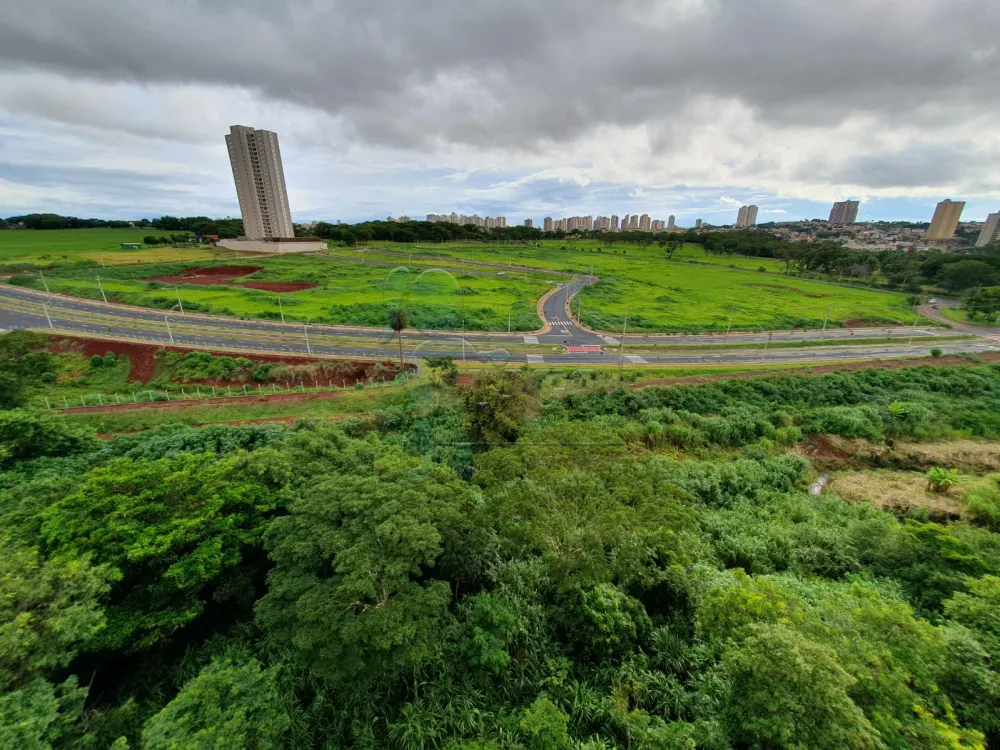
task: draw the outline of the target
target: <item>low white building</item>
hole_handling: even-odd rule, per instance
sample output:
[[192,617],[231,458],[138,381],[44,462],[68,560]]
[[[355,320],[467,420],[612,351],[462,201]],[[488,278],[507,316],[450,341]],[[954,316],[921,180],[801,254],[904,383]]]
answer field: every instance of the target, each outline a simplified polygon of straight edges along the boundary
[[240,252],[276,254],[304,253],[325,251],[328,247],[327,241],[316,238],[283,238],[261,239],[237,238],[235,239],[222,239],[217,242],[217,246]]

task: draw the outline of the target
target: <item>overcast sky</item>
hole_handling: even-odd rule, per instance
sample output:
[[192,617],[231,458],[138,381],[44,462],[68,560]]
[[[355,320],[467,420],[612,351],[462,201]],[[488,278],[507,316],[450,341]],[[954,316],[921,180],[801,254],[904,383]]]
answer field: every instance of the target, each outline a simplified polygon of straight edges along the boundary
[[294,219],[357,220],[453,211],[523,217],[640,213],[730,224],[740,203],[760,204],[760,221],[826,216],[833,199],[861,198],[861,219],[929,219],[936,201],[948,197],[969,201],[963,219],[982,219],[1000,205],[1000,2],[993,0],[156,0],[6,0],[0,19],[0,216],[37,211],[120,218],[173,214],[239,215],[223,137],[232,123],[278,131]]

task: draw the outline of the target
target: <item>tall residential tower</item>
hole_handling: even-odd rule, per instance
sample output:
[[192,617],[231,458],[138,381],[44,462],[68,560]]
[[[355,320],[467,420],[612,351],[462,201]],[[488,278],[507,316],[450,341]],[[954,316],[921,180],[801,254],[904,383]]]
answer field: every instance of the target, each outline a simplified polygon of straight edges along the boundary
[[976,244],[978,248],[997,242],[1000,242],[1000,212],[989,214]]
[[234,124],[226,139],[243,220],[245,237],[252,239],[293,238],[294,234],[280,152],[276,133]]
[[847,225],[854,224],[857,218],[860,202],[848,200],[834,203],[829,219],[829,224]]
[[945,241],[953,239],[958,224],[966,202],[956,202],[946,199],[937,205],[932,221],[925,237],[929,241]]

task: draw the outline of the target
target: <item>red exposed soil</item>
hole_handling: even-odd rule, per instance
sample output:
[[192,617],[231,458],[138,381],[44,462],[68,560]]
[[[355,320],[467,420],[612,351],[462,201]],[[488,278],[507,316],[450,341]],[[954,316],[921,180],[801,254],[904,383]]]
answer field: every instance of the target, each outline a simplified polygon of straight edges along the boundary
[[[131,362],[130,380],[148,382],[155,377],[157,360],[155,354],[160,348],[168,352],[185,353],[204,350],[172,346],[160,347],[155,345],[76,337],[60,337],[50,337],[49,349],[54,353],[76,353],[88,357],[95,355],[102,356],[109,352],[114,352],[116,356],[127,356]],[[293,367],[306,365],[323,366],[342,365],[336,374],[324,374],[320,376],[321,381],[331,381],[334,385],[347,386],[366,378],[376,362],[350,362],[312,359],[305,357],[221,352],[226,356],[243,357],[255,362],[280,363]],[[231,383],[220,381],[203,381],[196,385],[241,387],[243,383]],[[343,364],[354,364],[352,369],[343,368]],[[247,384],[251,388],[256,388],[256,384]],[[273,398],[281,399],[280,395]]]
[[293,282],[236,281],[242,277],[263,270],[261,266],[217,266],[188,268],[180,276],[166,276],[154,277],[146,280],[175,284],[183,283],[187,284],[211,286],[217,285],[238,286],[274,292],[293,292],[316,288],[317,284]]

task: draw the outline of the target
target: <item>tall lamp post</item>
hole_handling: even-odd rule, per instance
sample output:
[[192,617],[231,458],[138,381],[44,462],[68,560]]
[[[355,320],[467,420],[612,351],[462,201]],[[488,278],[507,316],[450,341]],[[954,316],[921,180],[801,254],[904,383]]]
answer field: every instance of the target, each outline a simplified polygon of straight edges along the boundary
[[304,333],[307,350],[307,352],[310,356],[312,355],[311,348],[308,336],[308,332],[307,328],[310,321],[313,316],[311,314],[307,319],[303,326]]

